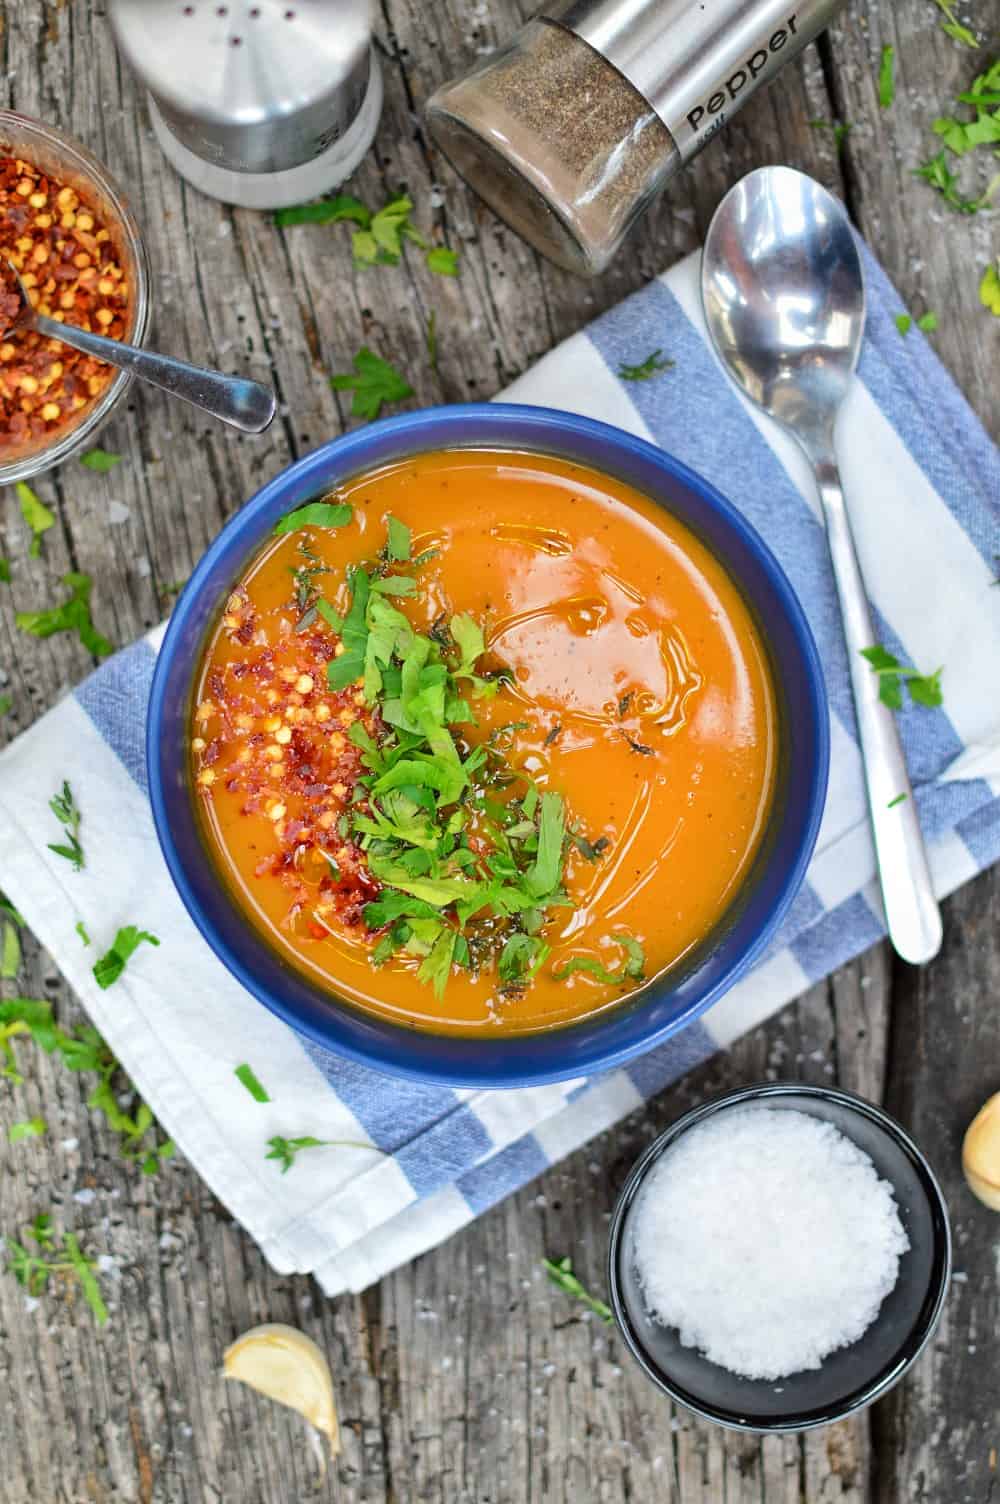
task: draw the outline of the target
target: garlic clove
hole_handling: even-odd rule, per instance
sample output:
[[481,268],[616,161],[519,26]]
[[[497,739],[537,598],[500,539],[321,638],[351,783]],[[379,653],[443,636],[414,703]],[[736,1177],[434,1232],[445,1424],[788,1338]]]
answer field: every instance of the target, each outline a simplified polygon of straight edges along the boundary
[[965,1176],[971,1190],[989,1208],[1000,1211],[1000,1091],[987,1100],[968,1128],[963,1142],[962,1163]]
[[331,1455],[336,1456],[340,1450],[339,1429],[331,1373],[325,1357],[316,1343],[302,1332],[286,1324],[270,1323],[251,1328],[225,1350],[223,1372],[226,1379],[237,1379],[270,1398],[294,1409],[327,1438]]

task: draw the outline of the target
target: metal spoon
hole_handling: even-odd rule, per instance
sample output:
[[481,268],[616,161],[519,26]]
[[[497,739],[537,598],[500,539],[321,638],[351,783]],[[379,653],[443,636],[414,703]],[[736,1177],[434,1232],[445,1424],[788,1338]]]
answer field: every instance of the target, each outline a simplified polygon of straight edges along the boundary
[[259,383],[195,366],[174,358],[154,353],[52,319],[37,312],[15,267],[6,261],[20,295],[21,308],[8,324],[8,330],[30,328],[134,375],[245,432],[258,433],[267,428],[275,415],[276,399],[273,393]]
[[888,932],[896,951],[913,964],[929,961],[941,948],[942,926],[894,714],[879,700],[879,680],[861,654],[877,642],[834,455],[834,427],[858,360],[865,319],[865,292],[862,265],[843,206],[810,177],[785,167],[766,167],[747,174],[722,200],[708,229],[702,263],[702,297],[710,334],[727,372],[754,402],[795,436],[813,466],[824,512],[833,570],[839,595]]

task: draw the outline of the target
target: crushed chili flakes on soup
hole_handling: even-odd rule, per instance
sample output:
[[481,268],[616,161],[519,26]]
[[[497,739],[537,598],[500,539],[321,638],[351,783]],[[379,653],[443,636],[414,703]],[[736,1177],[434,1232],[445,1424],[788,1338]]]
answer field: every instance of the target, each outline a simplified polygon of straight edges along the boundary
[[679,521],[620,481],[560,459],[504,451],[429,453],[364,476],[287,517],[231,594],[205,654],[193,716],[191,753],[208,843],[238,905],[287,959],[342,998],[415,1027],[439,1031],[538,1030],[606,1008],[691,953],[722,921],[758,851],[773,791],[776,737],[774,692],[762,643],[742,597],[717,561]]

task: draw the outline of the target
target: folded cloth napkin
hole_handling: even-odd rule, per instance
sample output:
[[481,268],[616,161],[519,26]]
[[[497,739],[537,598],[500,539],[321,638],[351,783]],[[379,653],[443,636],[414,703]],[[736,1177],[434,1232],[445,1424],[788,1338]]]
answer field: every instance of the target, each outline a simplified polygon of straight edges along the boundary
[[[433,1246],[884,934],[842,634],[821,519],[809,473],[793,442],[741,400],[713,358],[700,310],[697,257],[689,258],[544,358],[504,395],[509,400],[568,408],[618,425],[663,446],[712,481],[767,538],[800,595],[818,641],[829,688],[833,749],[829,795],[815,858],[781,933],[763,961],[702,1019],[628,1067],[591,1080],[506,1092],[462,1092],[389,1078],[306,1044],[243,991],[216,960],[186,915],[158,851],[146,795],[142,732],[158,633],[115,656],[0,755],[0,885],[50,952],[176,1144],[281,1271],[312,1271],[328,1293],[360,1288]],[[881,643],[925,673],[943,664],[943,708],[904,708],[899,720],[939,895],[950,891],[1000,856],[1000,734],[996,690],[1000,648],[1000,589],[993,589],[1000,546],[1000,457],[919,332],[901,338],[893,320],[903,305],[866,251],[870,311],[860,372],[840,420],[838,450]],[[47,803],[67,775],[82,810],[87,866],[79,875],[46,848],[59,834]],[[154,932],[162,947],[142,946],[114,987],[101,992],[90,973],[93,960],[126,922]],[[349,1141],[350,1146],[315,1149],[286,1176],[264,1154],[273,1134]],[[675,364],[649,381],[624,381],[618,366],[639,362],[656,347]],[[252,1065],[272,1100],[258,1105],[233,1075],[243,1061]],[[87,951],[74,928],[80,918],[95,941]]]

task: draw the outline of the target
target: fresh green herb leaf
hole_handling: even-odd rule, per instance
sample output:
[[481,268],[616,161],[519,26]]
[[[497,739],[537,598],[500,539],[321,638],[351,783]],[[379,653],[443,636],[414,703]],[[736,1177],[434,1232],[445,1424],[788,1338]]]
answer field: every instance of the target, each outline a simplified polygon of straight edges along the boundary
[[146,942],[158,947],[160,942],[155,936],[134,926],[126,926],[119,929],[109,951],[97,961],[93,968],[94,977],[100,987],[106,990],[121,976],[129,959],[141,943]]
[[552,974],[555,980],[563,981],[576,972],[586,972],[607,985],[623,986],[633,982],[642,982],[645,978],[645,956],[643,947],[635,938],[623,932],[613,934],[610,938],[625,950],[626,957],[620,971],[612,971],[591,957],[577,956],[570,957],[561,967],[554,969]]
[[410,223],[410,213],[413,207],[411,200],[404,195],[387,202],[379,211],[370,217],[368,225],[352,233],[352,246],[355,263],[362,266],[380,264],[397,265],[401,257],[403,238],[410,238],[423,247],[423,239]]
[[64,1245],[69,1264],[79,1281],[98,1326],[104,1326],[108,1320],[108,1311],[101,1294],[98,1282],[93,1272],[97,1265],[84,1257],[74,1235],[67,1233],[64,1238]]
[[418,980],[431,986],[435,996],[439,1001],[442,997],[451,971],[457,937],[456,931],[446,926],[440,932],[418,970]]
[[90,946],[91,940],[83,921],[79,919],[75,926],[75,930],[82,942],[84,946]]
[[387,533],[387,557],[394,562],[405,562],[410,560],[411,554],[411,532],[408,526],[392,515],[386,517]]
[[371,213],[363,203],[348,195],[339,195],[331,199],[325,199],[318,202],[280,209],[275,212],[275,224],[285,227],[303,224],[325,224],[348,220],[367,228],[371,220]]
[[9,921],[4,922],[2,936],[2,949],[0,949],[0,979],[10,980],[16,977],[21,963],[21,945],[15,924]]
[[879,678],[879,698],[889,709],[902,710],[902,682],[907,682],[913,702],[930,708],[936,708],[943,703],[940,681],[942,672],[941,668],[929,675],[922,675],[916,670],[905,666],[881,645],[876,645],[861,652]]
[[809,121],[810,127],[832,131],[836,150],[841,150],[848,134],[854,126],[849,122],[843,123],[822,119],[813,119]]
[[555,1261],[546,1259],[542,1261],[550,1280],[569,1296],[582,1302],[606,1323],[613,1323],[613,1314],[606,1302],[595,1297],[588,1292],[574,1273],[571,1259],[567,1256]]
[[413,390],[391,365],[363,345],[353,359],[355,375],[343,374],[330,377],[330,383],[334,390],[353,390],[351,413],[355,416],[369,420],[377,418],[383,403],[403,400],[413,395]]
[[316,610],[329,627],[335,632],[339,634],[344,626],[343,620],[333,608],[325,599],[319,598],[316,602]]
[[0,913],[10,918],[17,926],[24,927],[25,921],[22,915],[4,895],[0,892]]
[[913,324],[912,316],[906,312],[896,315],[895,320],[896,326],[900,334],[904,336],[908,333]]
[[888,108],[892,105],[895,95],[894,64],[894,46],[886,45],[882,49],[878,83],[879,101],[880,106],[883,110]]
[[618,374],[621,379],[629,381],[639,381],[651,379],[660,372],[673,367],[676,363],[669,359],[661,359],[662,351],[657,347],[640,363],[632,365],[621,363],[618,369]]
[[254,1099],[257,1103],[269,1103],[271,1099],[248,1063],[243,1063],[235,1069],[234,1074]]
[[592,842],[580,832],[570,832],[570,838],[571,842],[589,862],[596,862],[610,846],[610,839],[606,836],[600,836],[596,842]]
[[534,861],[523,876],[523,883],[527,893],[537,900],[542,900],[556,890],[561,879],[565,830],[565,811],[562,798],[558,793],[547,791],[541,795],[538,847]]
[[908,797],[906,793],[904,792],[899,794],[887,803],[887,808],[891,809],[906,801]]
[[9,713],[13,705],[13,699],[8,693],[0,694],[0,718]]
[[933,674],[924,676],[911,671],[906,676],[911,699],[916,703],[929,708],[936,708],[942,706],[943,698],[940,683],[942,668],[938,668]]
[[274,528],[274,535],[288,534],[309,527],[336,528],[349,524],[353,517],[353,507],[346,503],[329,503],[320,501],[308,504],[287,514],[278,521]]
[[63,631],[76,631],[83,646],[96,657],[108,656],[113,650],[112,646],[93,626],[90,610],[91,578],[86,575],[72,572],[63,576],[62,583],[71,590],[70,599],[59,606],[38,612],[18,612],[15,616],[15,624],[19,630],[42,639]]
[[78,836],[83,815],[76,804],[68,781],[64,780],[61,790],[49,800],[49,806],[55,816],[68,832],[67,839],[68,844],[49,844],[48,849],[71,862],[75,871],[79,872],[85,866],[85,856]]
[[65,1234],[61,1247],[57,1245],[49,1214],[40,1214],[31,1225],[25,1228],[25,1236],[34,1239],[41,1252],[35,1255],[23,1245],[10,1238],[5,1239],[9,1256],[9,1268],[14,1277],[32,1297],[38,1297],[46,1290],[53,1276],[66,1280],[75,1279],[79,1284],[98,1325],[105,1325],[109,1317],[94,1271],[97,1265],[83,1256],[74,1234]]
[[443,276],[458,277],[458,254],[455,250],[442,246],[436,246],[426,250],[426,265],[431,272]]
[[550,954],[550,946],[537,936],[516,933],[511,935],[505,943],[498,960],[497,971],[501,981],[516,984],[526,983],[535,976]]
[[979,45],[974,33],[956,19],[953,6],[950,0],[934,0],[947,19],[941,22],[941,28],[950,38],[971,49],[977,49]]
[[946,202],[958,212],[965,214],[975,214],[986,207],[1000,184],[1000,173],[993,179],[979,198],[969,199],[959,191],[957,178],[948,167],[944,149],[916,170],[914,174],[927,182],[940,193]]
[[981,303],[996,317],[1000,318],[1000,259],[996,262],[992,262],[986,267],[979,285],[979,298]]
[[81,456],[81,464],[93,471],[99,473],[107,473],[121,462],[122,456],[118,454],[110,453],[98,447]]
[[367,608],[370,591],[369,577],[362,567],[358,567],[350,571],[348,578],[352,596],[351,607],[341,625],[340,631],[344,652],[341,656],[330,661],[327,671],[328,687],[335,691],[345,688],[364,674],[368,635]]
[[331,1141],[324,1141],[310,1135],[305,1135],[290,1139],[276,1135],[267,1140],[270,1151],[264,1158],[280,1162],[282,1173],[287,1173],[295,1161],[296,1155],[303,1149],[325,1146]]
[[0,557],[0,583],[11,583],[11,570],[10,565],[7,559]]
[[9,1131],[9,1140],[11,1144],[15,1144],[27,1138],[45,1135],[48,1126],[46,1120],[39,1115],[32,1119],[12,1124]]
[[938,317],[932,310],[919,317],[917,321],[917,327],[923,332],[932,332],[938,328]]
[[54,524],[56,519],[54,513],[47,508],[33,491],[23,482],[18,482],[14,486],[24,520],[32,532],[32,539],[29,549],[29,557],[36,558],[40,556],[43,536]]

